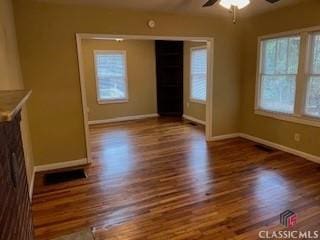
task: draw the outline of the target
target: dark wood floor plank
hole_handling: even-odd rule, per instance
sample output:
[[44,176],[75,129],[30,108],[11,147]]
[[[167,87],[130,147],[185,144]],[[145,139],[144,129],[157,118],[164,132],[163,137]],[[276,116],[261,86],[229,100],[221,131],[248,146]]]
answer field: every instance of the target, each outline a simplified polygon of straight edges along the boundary
[[158,118],[131,122],[95,126],[90,128],[92,148],[93,163],[85,168],[89,178],[44,187],[42,180],[43,174],[37,174],[33,202],[33,211],[36,235],[39,240],[48,239],[88,227],[94,228],[97,240],[110,239],[149,239],[153,240],[166,239],[258,239],[258,230],[277,230],[285,228],[279,224],[279,214],[288,209],[296,212],[298,216],[298,223],[293,229],[311,230],[320,228],[320,166],[296,156],[279,151],[266,152],[256,147],[256,143],[241,138],[237,138],[216,142],[205,142],[204,128],[170,118]]

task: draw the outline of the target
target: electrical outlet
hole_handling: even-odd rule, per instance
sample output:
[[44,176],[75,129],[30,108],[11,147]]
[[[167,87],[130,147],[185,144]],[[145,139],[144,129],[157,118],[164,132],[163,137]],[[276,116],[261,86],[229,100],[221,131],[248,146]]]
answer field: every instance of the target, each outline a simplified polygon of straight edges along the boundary
[[300,142],[301,138],[301,135],[299,133],[295,133],[294,135],[294,139],[296,142]]
[[188,101],[186,105],[187,107],[188,109],[190,105],[190,104]]

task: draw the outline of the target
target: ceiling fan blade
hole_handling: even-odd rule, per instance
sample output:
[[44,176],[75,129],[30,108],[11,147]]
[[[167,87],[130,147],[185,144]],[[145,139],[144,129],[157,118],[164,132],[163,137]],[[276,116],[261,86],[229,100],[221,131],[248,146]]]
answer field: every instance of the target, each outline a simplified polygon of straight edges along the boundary
[[270,3],[275,3],[281,0],[265,0]]
[[210,0],[206,2],[203,6],[204,7],[209,7],[215,4],[218,0]]

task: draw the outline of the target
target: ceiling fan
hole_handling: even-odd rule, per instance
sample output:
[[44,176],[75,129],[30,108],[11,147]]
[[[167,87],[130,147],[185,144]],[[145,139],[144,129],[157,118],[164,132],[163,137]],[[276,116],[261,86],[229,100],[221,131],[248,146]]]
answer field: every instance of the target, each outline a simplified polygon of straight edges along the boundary
[[[245,7],[249,4],[250,4],[250,0],[220,0],[220,2],[219,4],[224,7],[231,10],[233,14],[233,22],[236,23],[236,10],[241,9]],[[209,0],[202,6],[205,7],[210,7],[214,5],[214,4],[218,2],[218,0]],[[281,0],[264,0],[272,4],[277,2]]]

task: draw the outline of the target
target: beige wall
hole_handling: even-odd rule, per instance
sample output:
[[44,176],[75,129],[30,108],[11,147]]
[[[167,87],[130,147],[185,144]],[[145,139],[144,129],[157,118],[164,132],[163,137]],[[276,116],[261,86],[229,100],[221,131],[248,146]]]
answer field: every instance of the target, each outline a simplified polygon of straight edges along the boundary
[[[223,19],[219,17],[209,18],[147,12],[141,12],[110,10],[102,7],[52,4],[30,0],[14,0],[14,5],[20,55],[26,87],[33,89],[33,96],[29,104],[30,110],[29,114],[31,134],[36,165],[68,161],[86,157],[85,140],[77,59],[75,33],[97,33],[146,35],[203,36],[215,38],[214,66],[213,129],[213,134],[218,135],[232,133],[238,131],[239,125],[239,82],[240,71],[239,64],[240,56],[237,26],[232,23],[229,18]],[[154,19],[157,23],[156,29],[148,29],[147,24],[148,19]]]
[[[33,95],[29,103],[29,109],[30,127],[36,165],[75,160],[86,156],[81,99],[76,50],[75,33],[101,33],[116,34],[180,36],[203,36],[215,38],[214,64],[213,75],[214,80],[213,91],[213,135],[216,136],[240,131],[313,154],[319,155],[320,132],[318,128],[281,121],[253,114],[254,106],[257,50],[257,37],[261,35],[316,25],[320,24],[319,12],[320,4],[318,0],[311,0],[296,6],[271,12],[245,20],[241,19],[235,26],[229,18],[212,17],[208,18],[146,12],[111,10],[102,7],[52,4],[27,0],[13,0],[17,27],[18,41],[25,86],[33,89]],[[154,19],[157,23],[156,29],[149,29],[146,24],[148,19]],[[301,143],[297,143],[292,139],[295,132],[302,133]]]
[[[286,8],[248,19],[243,32],[243,46],[242,82],[241,87],[242,99],[241,112],[241,131],[273,142],[315,155],[320,155],[320,130],[319,128],[277,120],[271,118],[259,116],[254,114],[255,85],[256,77],[257,43],[257,37],[262,35],[320,25],[320,1],[316,0],[306,2],[293,7]],[[301,142],[294,142],[294,133],[301,133]]]
[[[157,113],[156,98],[156,83],[155,60],[155,41],[145,40],[126,40],[122,42],[103,40],[82,40],[83,53],[86,93],[89,110],[89,121],[102,120],[113,118]],[[128,91],[129,98],[128,102],[122,103],[118,103],[98,104],[97,99],[97,95],[94,60],[94,50],[122,50],[126,51],[127,63]]]
[[[4,90],[23,89],[23,84],[19,60],[19,55],[17,49],[17,43],[16,36],[15,27],[11,2],[10,0],[1,0],[0,3],[0,90]],[[23,141],[25,158],[26,162],[27,174],[29,186],[32,180],[33,168],[33,163],[31,143],[29,135],[28,122],[26,109],[24,109],[22,115],[22,120],[21,124]]]
[[184,115],[190,116],[199,120],[204,121],[206,120],[206,105],[204,104],[199,103],[190,101],[190,74],[191,48],[193,47],[206,46],[206,43],[186,41],[184,43],[184,97]]

